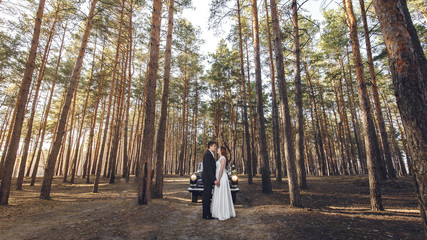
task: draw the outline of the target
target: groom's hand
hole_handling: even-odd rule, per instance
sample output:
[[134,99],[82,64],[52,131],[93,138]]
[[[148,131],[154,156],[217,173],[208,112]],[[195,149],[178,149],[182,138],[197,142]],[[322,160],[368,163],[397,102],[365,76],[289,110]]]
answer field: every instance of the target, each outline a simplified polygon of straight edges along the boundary
[[220,184],[218,180],[215,180],[214,183],[216,186],[220,186]]

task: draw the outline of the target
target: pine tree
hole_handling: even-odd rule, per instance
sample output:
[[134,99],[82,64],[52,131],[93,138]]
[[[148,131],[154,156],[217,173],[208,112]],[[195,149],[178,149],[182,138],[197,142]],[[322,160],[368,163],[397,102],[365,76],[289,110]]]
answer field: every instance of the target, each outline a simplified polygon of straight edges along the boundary
[[47,160],[47,164],[44,175],[42,185],[40,197],[42,199],[50,200],[50,194],[54,171],[55,166],[59,151],[62,144],[63,134],[64,136],[66,122],[71,103],[73,97],[80,74],[86,49],[95,9],[96,4],[98,0],[92,0],[91,6],[87,22],[78,56],[73,71],[64,104],[61,113],[61,118],[60,118],[56,137],[55,138],[51,152]]

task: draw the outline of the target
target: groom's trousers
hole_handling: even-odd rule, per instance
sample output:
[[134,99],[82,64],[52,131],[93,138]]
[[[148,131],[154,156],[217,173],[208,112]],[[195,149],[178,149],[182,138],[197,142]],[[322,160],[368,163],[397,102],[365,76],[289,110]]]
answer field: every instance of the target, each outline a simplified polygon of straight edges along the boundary
[[212,217],[210,206],[210,200],[212,196],[212,192],[213,186],[212,184],[204,184],[204,189],[202,199],[203,203],[203,217]]

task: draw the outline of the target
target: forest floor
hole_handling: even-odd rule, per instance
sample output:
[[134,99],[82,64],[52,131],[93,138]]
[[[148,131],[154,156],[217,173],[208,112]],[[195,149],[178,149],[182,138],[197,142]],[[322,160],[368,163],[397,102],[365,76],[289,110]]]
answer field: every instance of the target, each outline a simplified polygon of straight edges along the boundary
[[261,177],[255,177],[253,185],[248,185],[246,177],[241,177],[239,185],[240,190],[235,207],[237,217],[226,221],[212,220],[203,220],[201,201],[192,204],[188,190],[189,177],[165,176],[164,199],[154,199],[147,205],[137,205],[136,185],[132,177],[129,184],[122,179],[118,179],[115,184],[108,184],[107,179],[102,179],[100,186],[100,193],[96,194],[91,193],[92,185],[85,184],[85,179],[78,178],[75,184],[62,183],[62,178],[55,178],[52,188],[52,200],[38,200],[41,178],[34,187],[29,187],[27,178],[22,191],[12,190],[8,206],[0,206],[0,239],[224,239],[425,239],[411,177],[402,177],[397,181],[388,181],[383,184],[382,197],[386,212],[370,212],[368,183],[367,176],[350,176],[308,177],[309,189],[301,191],[301,197],[304,208],[298,209],[289,207],[288,185],[286,180],[279,184],[272,178],[273,194],[265,194],[261,193]]

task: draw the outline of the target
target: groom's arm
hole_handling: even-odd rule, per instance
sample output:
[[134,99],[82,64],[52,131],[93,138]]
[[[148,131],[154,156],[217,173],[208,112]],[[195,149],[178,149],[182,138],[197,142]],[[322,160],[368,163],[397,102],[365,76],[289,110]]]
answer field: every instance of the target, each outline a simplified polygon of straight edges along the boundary
[[215,176],[216,168],[216,162],[214,157],[212,155],[211,159],[212,169],[213,177],[212,175],[213,183],[218,186],[220,185],[219,179],[218,181],[218,178],[217,180]]
[[205,179],[210,180],[215,179],[213,172],[211,163],[211,159],[208,154],[209,153],[206,153],[203,158],[203,175],[205,175]]

